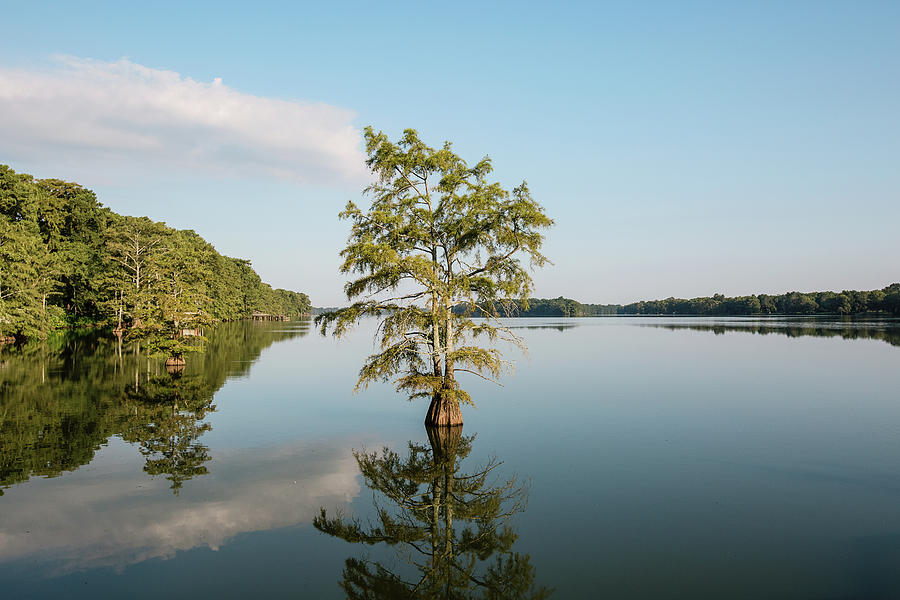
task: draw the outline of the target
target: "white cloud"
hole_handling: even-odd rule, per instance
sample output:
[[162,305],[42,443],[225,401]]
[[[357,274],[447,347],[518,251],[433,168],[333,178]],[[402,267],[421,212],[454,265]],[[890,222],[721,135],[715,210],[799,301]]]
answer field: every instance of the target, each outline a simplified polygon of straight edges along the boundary
[[106,62],[70,57],[56,57],[53,69],[43,71],[0,68],[0,162],[37,162],[51,168],[60,163],[80,166],[82,170],[118,167],[133,171],[147,166],[252,176],[273,176],[293,181],[322,183],[335,180],[357,180],[365,176],[364,157],[360,148],[360,132],[352,124],[353,112],[325,104],[268,98],[239,92],[225,85],[219,77],[208,83],[195,81],[176,72],[149,68],[124,59]]

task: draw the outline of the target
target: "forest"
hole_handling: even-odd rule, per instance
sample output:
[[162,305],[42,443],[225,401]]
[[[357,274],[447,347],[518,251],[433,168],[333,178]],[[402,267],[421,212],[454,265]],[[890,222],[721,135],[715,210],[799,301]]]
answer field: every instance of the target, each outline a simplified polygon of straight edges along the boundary
[[764,294],[736,297],[726,297],[720,294],[709,297],[686,299],[669,298],[660,300],[638,302],[622,306],[619,314],[630,315],[686,315],[709,316],[772,315],[810,315],[819,314],[848,315],[868,313],[879,313],[900,314],[900,284],[894,283],[880,290],[865,291],[819,292],[802,293],[793,292],[777,295]]
[[[291,316],[310,312],[310,302],[307,294],[272,287],[263,282],[247,260],[224,256],[193,230],[177,230],[146,217],[122,216],[103,206],[92,191],[77,184],[54,179],[37,179],[0,164],[0,340],[6,342],[45,338],[50,330],[83,326],[107,325],[136,338],[149,337],[172,341],[172,332],[197,331],[204,325],[250,317],[254,311]],[[177,354],[177,348],[165,348],[161,341],[159,350]]]
[[[660,300],[642,301],[625,305],[607,304],[585,304],[569,298],[541,299],[533,298],[512,303],[503,310],[506,315],[522,317],[572,317],[652,315],[716,316],[773,315],[813,315],[817,314],[848,315],[871,313],[885,313],[900,316],[900,284],[894,283],[880,290],[864,291],[820,292],[803,293],[793,292],[777,295],[764,294],[735,297],[726,297],[720,294],[690,299],[669,298]],[[463,305],[454,308],[454,312],[463,313],[467,308]]]
[[[528,298],[527,302],[521,300],[509,302],[497,307],[497,312],[503,315],[515,317],[580,317],[603,316],[614,316],[621,313],[622,306],[616,305],[584,304],[572,299],[561,297],[553,299]],[[463,314],[467,312],[467,307],[464,303],[454,307],[453,311],[457,314]],[[471,313],[475,316],[483,316],[482,312],[474,308]]]

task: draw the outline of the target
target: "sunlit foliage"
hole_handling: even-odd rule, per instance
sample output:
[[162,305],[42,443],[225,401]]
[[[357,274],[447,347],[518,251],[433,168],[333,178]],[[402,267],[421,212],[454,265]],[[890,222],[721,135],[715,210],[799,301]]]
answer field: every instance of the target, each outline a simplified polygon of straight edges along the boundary
[[100,323],[131,331],[132,336],[155,340],[162,353],[178,355],[192,346],[180,337],[180,332],[197,330],[207,323],[247,318],[255,311],[274,314],[295,315],[309,313],[311,306],[307,294],[272,288],[260,280],[247,261],[223,256],[192,230],[176,230],[146,218],[120,216],[99,203],[94,193],[77,184],[53,179],[39,180],[0,164],[0,337],[17,339],[42,338],[53,328]]
[[[528,266],[542,266],[548,261],[541,251],[543,230],[553,225],[524,182],[510,191],[489,180],[493,165],[487,156],[471,166],[452,151],[450,142],[437,149],[425,145],[414,130],[406,130],[400,140],[393,144],[385,134],[366,128],[367,164],[377,180],[364,191],[372,203],[365,211],[351,201],[340,215],[353,223],[340,272],[357,276],[344,287],[351,306],[316,317],[324,334],[330,327],[339,336],[365,315],[380,318],[380,352],[369,357],[360,371],[359,384],[396,378],[397,387],[412,396],[432,397],[456,405],[472,400],[457,384],[456,373],[467,372],[495,380],[505,366],[497,350],[480,346],[474,341],[481,337],[519,342],[497,319],[512,300],[525,301],[533,288]],[[452,308],[463,303],[488,318],[473,322],[470,311],[455,313]]]

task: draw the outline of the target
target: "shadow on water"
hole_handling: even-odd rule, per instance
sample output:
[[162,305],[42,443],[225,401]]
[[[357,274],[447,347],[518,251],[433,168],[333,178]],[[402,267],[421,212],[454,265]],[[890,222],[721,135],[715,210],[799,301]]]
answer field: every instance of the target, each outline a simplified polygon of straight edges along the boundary
[[91,333],[58,335],[43,343],[0,349],[0,491],[35,476],[54,477],[92,462],[95,453],[114,435],[137,445],[145,459],[144,471],[153,476],[161,475],[169,479],[175,494],[189,478],[207,473],[205,465],[211,458],[208,448],[197,440],[212,427],[202,420],[215,409],[212,398],[228,379],[246,376],[264,349],[276,342],[308,334],[309,321],[294,322],[293,327],[244,321],[219,325],[209,334],[206,352],[192,355],[185,370],[166,372],[162,360],[149,357],[139,343],[127,345],[114,336]]
[[448,598],[542,599],[551,596],[551,590],[535,585],[535,571],[529,557],[512,550],[518,535],[507,522],[513,514],[524,511],[528,488],[517,485],[516,479],[500,480],[492,474],[501,463],[495,459],[469,473],[461,473],[462,463],[471,452],[474,436],[464,437],[461,427],[427,427],[429,444],[409,442],[406,457],[386,448],[379,452],[354,454],[367,487],[375,493],[376,520],[364,523],[355,518],[329,517],[324,507],[313,523],[318,530],[347,542],[368,545],[385,544],[391,547],[400,560],[390,562],[351,557],[346,560],[340,585],[348,598],[421,599]]

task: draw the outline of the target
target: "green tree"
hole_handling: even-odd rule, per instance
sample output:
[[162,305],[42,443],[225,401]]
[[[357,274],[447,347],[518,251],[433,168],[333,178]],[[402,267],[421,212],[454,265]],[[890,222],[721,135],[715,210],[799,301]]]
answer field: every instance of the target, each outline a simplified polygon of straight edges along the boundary
[[[340,216],[353,221],[340,272],[361,275],[346,284],[345,291],[352,306],[316,317],[323,334],[331,327],[338,337],[362,317],[373,314],[381,319],[380,352],[369,357],[361,369],[357,387],[376,380],[396,379],[397,387],[415,397],[432,397],[425,424],[453,425],[463,422],[459,403],[471,403],[471,397],[458,386],[456,373],[468,371],[494,381],[505,366],[497,350],[474,345],[477,337],[522,342],[497,320],[514,308],[513,300],[527,301],[533,283],[522,259],[529,259],[531,266],[542,266],[548,261],[540,251],[543,240],[541,231],[554,223],[533,199],[525,182],[510,191],[487,179],[493,168],[487,156],[471,167],[451,150],[450,142],[438,150],[425,145],[414,130],[407,130],[396,144],[370,127],[365,130],[368,167],[378,179],[365,190],[373,202],[366,212],[350,202]],[[474,309],[487,319],[475,323],[471,318]],[[452,309],[461,304],[467,308],[460,315]]]
[[49,275],[52,270],[52,257],[45,252],[45,248],[31,223],[27,221],[10,222],[0,217],[0,337],[14,337],[19,342],[31,337],[45,337],[46,328],[46,314],[43,302],[52,283]]
[[760,306],[760,312],[767,314],[773,313],[777,311],[775,303],[771,296],[766,294],[761,294],[757,296]]
[[157,260],[158,276],[152,291],[143,328],[151,350],[158,354],[167,356],[175,362],[183,364],[184,353],[201,350],[205,339],[202,335],[202,328],[213,323],[212,315],[207,310],[213,300],[205,294],[206,282],[216,276],[208,271],[202,259],[202,239],[192,231],[176,231],[169,235],[165,251]]
[[122,309],[131,322],[132,327],[141,329],[149,312],[153,288],[161,278],[159,264],[168,232],[163,224],[154,222],[148,218],[120,217],[109,229],[107,242],[110,260],[117,266],[118,281],[116,286],[123,298]]
[[103,240],[110,211],[102,209],[94,193],[77,184],[55,179],[36,180],[35,185],[42,196],[36,217],[47,251],[56,258],[55,278],[57,282],[52,294],[54,303],[65,308],[71,316],[96,316],[98,312],[99,292],[96,276],[101,264],[104,245]]
[[818,304],[825,312],[841,314],[848,314],[852,312],[852,306],[850,298],[845,293],[837,294],[830,292],[824,292],[819,295]]
[[900,284],[895,283],[885,287],[882,291],[884,295],[880,302],[881,306],[881,309],[895,314],[900,314]]
[[789,314],[811,314],[816,312],[819,308],[817,303],[813,297],[809,294],[805,294],[796,292],[791,292],[784,297],[782,312]]
[[37,213],[43,197],[30,176],[17,173],[5,165],[0,165],[0,338],[16,338],[19,342],[29,337],[44,337],[46,329],[46,315],[43,309],[43,302],[47,292],[54,284],[51,272],[55,270],[52,259],[43,242],[37,220]]

